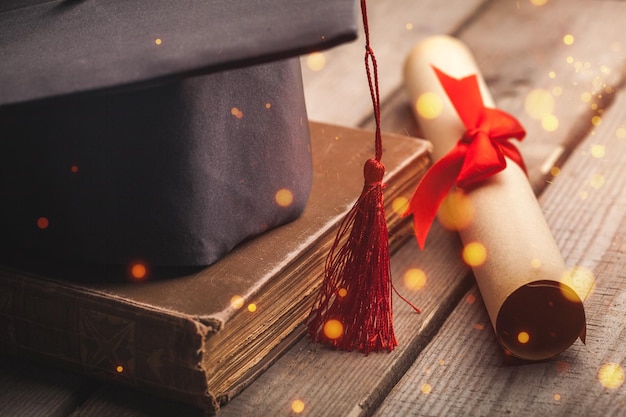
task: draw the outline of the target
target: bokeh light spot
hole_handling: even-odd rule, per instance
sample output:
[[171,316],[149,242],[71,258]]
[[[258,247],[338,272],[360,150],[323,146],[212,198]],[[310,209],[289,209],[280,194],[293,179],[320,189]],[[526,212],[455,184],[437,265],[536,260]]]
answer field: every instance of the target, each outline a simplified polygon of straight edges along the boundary
[[407,208],[410,200],[405,197],[396,197],[392,202],[392,210],[396,213],[401,215],[405,212]]
[[581,100],[586,103],[588,103],[590,102],[592,98],[592,94],[589,92],[583,92],[581,95]]
[[562,376],[568,373],[570,368],[570,364],[568,362],[564,361],[558,361],[555,366],[557,375]]
[[231,307],[238,309],[242,308],[245,302],[244,298],[242,296],[238,295],[235,295],[231,297],[230,302]]
[[595,158],[601,158],[605,156],[605,152],[606,148],[605,145],[594,144],[591,149],[591,155]]
[[554,400],[556,401],[560,401],[561,399],[561,395],[557,393],[556,392],[553,396]]
[[343,334],[343,324],[338,320],[334,319],[330,319],[325,323],[323,327],[323,331],[326,337],[332,340],[337,339]]
[[253,313],[257,311],[257,307],[256,304],[252,303],[251,303],[249,304],[248,304],[247,308],[249,312]]
[[471,305],[475,303],[476,299],[476,298],[473,294],[469,294],[468,296],[467,294],[466,300],[465,298],[466,303]]
[[594,126],[599,126],[601,123],[602,122],[602,118],[601,117],[596,115],[592,117],[591,122]]
[[439,221],[443,227],[449,230],[462,230],[470,224],[474,216],[474,208],[471,201],[465,193],[457,189],[449,193],[444,200],[439,208],[438,217]]
[[49,226],[49,221],[47,217],[40,217],[37,219],[37,223],[36,223],[38,228],[43,230],[48,228]]
[[555,115],[550,114],[543,117],[542,122],[542,127],[548,132],[552,132],[556,130],[557,130],[559,124],[558,120]]
[[546,4],[548,0],[529,0],[531,4],[532,4],[536,6],[542,6]]
[[303,401],[299,400],[294,400],[291,405],[291,408],[294,413],[299,414],[303,412],[305,408],[305,404]]
[[563,91],[563,88],[559,86],[554,86],[551,91],[553,96],[557,97],[562,95]]
[[238,119],[241,119],[243,116],[243,112],[236,107],[233,107],[231,110],[231,115],[232,115]]
[[[593,272],[588,268],[581,266],[575,266],[565,271],[560,281],[568,287],[562,286],[561,289],[563,296],[573,302],[577,302],[577,296],[583,301],[589,296],[595,287],[595,278]],[[569,288],[575,291],[576,295],[572,294]]]
[[124,371],[124,367],[122,365],[118,365],[116,368],[116,372],[119,373],[123,373]]
[[566,61],[569,65],[570,64],[574,63],[574,58],[572,56],[568,56],[566,59]]
[[555,166],[553,166],[550,170],[550,174],[554,177],[555,177],[559,175],[561,171],[559,167]]
[[463,259],[465,263],[472,267],[479,266],[483,264],[487,258],[487,251],[484,245],[478,242],[470,242],[463,248],[462,255]]
[[307,65],[310,70],[315,71],[321,71],[325,67],[326,63],[326,58],[324,54],[320,52],[313,52],[307,56]]
[[443,104],[440,98],[437,94],[430,92],[425,92],[419,96],[415,104],[418,115],[423,118],[428,120],[437,118],[441,113],[443,108]]
[[529,116],[538,120],[541,120],[548,115],[552,114],[554,107],[554,98],[548,91],[541,89],[536,89],[529,92],[525,99],[524,105],[525,109]]
[[162,44],[162,40],[160,38],[156,38],[154,42],[156,45],[160,45]]
[[272,106],[270,102],[268,102],[265,104],[265,108],[267,109],[270,109]]
[[548,75],[549,77],[549,78],[553,79],[556,78],[556,73],[554,71],[550,71]]
[[571,45],[574,43],[574,39],[573,35],[569,34],[567,34],[563,37],[563,41],[565,45]]
[[529,334],[527,332],[523,331],[522,331],[518,333],[517,338],[518,342],[522,344],[525,344],[529,342],[530,338]]
[[338,296],[343,298],[343,297],[347,296],[348,292],[347,289],[342,287],[338,289],[337,294]]
[[621,387],[624,382],[624,378],[625,376],[623,368],[619,364],[615,363],[606,363],[599,368],[598,375],[598,379],[602,386],[608,389],[616,389]]
[[531,260],[531,266],[533,269],[537,269],[541,267],[541,260],[537,258],[535,258]]
[[423,383],[421,387],[421,392],[424,394],[430,394],[432,391],[432,387],[430,384],[426,383]]
[[626,138],[626,128],[622,127],[620,127],[616,129],[616,137],[620,139],[622,139]]
[[277,191],[275,195],[275,200],[277,205],[281,207],[288,207],[293,203],[294,199],[293,193],[288,189],[284,188],[282,188]]
[[414,291],[420,290],[425,287],[427,282],[427,278],[425,272],[418,268],[412,268],[407,270],[404,274],[403,279],[404,284],[407,289]]
[[70,169],[71,172],[74,173],[78,173],[79,170],[77,165],[72,165]]
[[407,31],[408,30],[409,31],[413,29],[413,24],[411,23],[406,23],[405,27]]
[[133,278],[138,279],[142,279],[146,277],[147,273],[147,269],[145,265],[141,263],[136,263],[131,266],[131,274]]
[[595,189],[600,189],[605,183],[605,178],[603,175],[599,174],[595,174],[591,177],[590,181],[590,185]]

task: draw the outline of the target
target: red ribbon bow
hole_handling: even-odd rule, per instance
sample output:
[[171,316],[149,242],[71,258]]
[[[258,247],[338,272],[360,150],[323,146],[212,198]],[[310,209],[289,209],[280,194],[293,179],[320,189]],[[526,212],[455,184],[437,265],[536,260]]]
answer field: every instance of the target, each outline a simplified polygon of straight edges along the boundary
[[518,164],[526,173],[525,165],[518,150],[508,139],[522,140],[526,132],[518,121],[512,116],[500,110],[485,107],[481,96],[476,75],[472,75],[461,79],[452,78],[433,66],[435,73],[464,125],[466,130],[453,149],[438,161],[428,170],[419,183],[403,216],[413,214],[415,232],[419,247],[423,249],[426,238],[439,207],[448,193],[455,184],[463,190],[474,186],[491,176],[503,170],[506,166],[505,156]]

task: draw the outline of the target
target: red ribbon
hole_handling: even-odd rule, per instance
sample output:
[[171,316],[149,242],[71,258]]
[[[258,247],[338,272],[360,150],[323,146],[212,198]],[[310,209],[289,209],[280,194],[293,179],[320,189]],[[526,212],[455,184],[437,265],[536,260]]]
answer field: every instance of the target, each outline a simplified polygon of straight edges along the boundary
[[506,157],[518,164],[526,172],[525,164],[518,150],[509,140],[513,138],[521,141],[526,133],[520,123],[512,116],[500,110],[485,107],[481,96],[476,74],[460,79],[452,78],[433,66],[436,75],[457,112],[466,130],[453,149],[438,161],[428,170],[419,183],[403,216],[413,214],[415,232],[419,247],[423,249],[426,238],[439,207],[454,185],[466,190],[477,185],[484,180],[506,168]]

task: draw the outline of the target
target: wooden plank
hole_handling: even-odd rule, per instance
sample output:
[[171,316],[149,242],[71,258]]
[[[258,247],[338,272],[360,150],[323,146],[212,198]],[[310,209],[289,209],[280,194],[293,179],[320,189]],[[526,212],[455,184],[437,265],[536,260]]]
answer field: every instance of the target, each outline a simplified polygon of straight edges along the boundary
[[[376,416],[489,415],[614,416],[623,415],[626,392],[622,384],[626,362],[626,353],[624,349],[626,305],[626,276],[623,272],[626,248],[626,93],[620,81],[613,106],[604,109],[602,122],[591,131],[566,163],[540,200],[548,221],[568,266],[578,268],[580,282],[595,276],[593,289],[585,304],[588,325],[586,346],[579,341],[555,359],[537,363],[525,363],[508,359],[498,346],[479,294],[474,288],[454,311],[435,338],[384,401]],[[602,377],[606,364],[616,364],[609,376],[607,381]],[[626,13],[626,7],[613,3],[613,19],[616,12]],[[618,387],[608,386],[615,381]]]
[[[368,1],[368,9],[371,44],[377,59],[380,82],[380,90],[383,100],[402,84],[402,67],[404,58],[415,43],[426,36],[438,33],[453,33],[468,20],[480,11],[486,0],[422,0],[418,2],[411,0],[389,0],[385,1]],[[359,38],[355,41],[315,55],[309,64],[310,57],[306,56],[301,59],[307,111],[310,120],[318,121],[352,127],[357,127],[363,119],[372,114],[372,105],[364,65],[364,34],[361,26]],[[318,69],[320,55],[323,62],[322,69]]]
[[66,416],[92,392],[95,386],[89,379],[40,364],[3,355],[0,359],[0,408],[0,416]]

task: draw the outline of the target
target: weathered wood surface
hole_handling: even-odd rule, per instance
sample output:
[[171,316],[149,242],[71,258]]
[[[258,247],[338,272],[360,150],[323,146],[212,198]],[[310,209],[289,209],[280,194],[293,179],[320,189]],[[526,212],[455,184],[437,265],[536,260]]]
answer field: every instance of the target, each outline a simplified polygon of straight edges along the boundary
[[[395,326],[400,345],[394,353],[369,355],[330,351],[303,338],[251,386],[222,410],[222,416],[271,416],[294,415],[291,406],[296,399],[304,403],[303,416],[428,415],[617,415],[626,401],[623,386],[613,391],[600,385],[597,376],[600,366],[608,362],[625,366],[624,330],[625,304],[624,262],[626,223],[626,138],[617,138],[617,129],[626,127],[623,75],[626,71],[626,35],[619,34],[626,19],[626,2],[612,1],[549,0],[544,6],[533,6],[528,0],[490,1],[387,0],[369,2],[371,41],[378,58],[383,102],[383,131],[420,136],[401,83],[402,63],[411,46],[428,34],[445,33],[457,35],[470,46],[500,108],[517,116],[529,132],[521,148],[530,170],[531,181],[537,192],[547,188],[540,201],[568,265],[588,267],[596,278],[596,287],[585,303],[589,324],[586,347],[578,342],[554,360],[531,364],[508,361],[497,344],[469,271],[459,259],[460,243],[455,234],[435,226],[426,250],[420,253],[412,239],[392,258],[395,285],[424,311],[420,316],[396,298],[395,303]],[[198,416],[195,410],[124,388],[114,387],[53,369],[36,370],[28,363],[4,358],[0,365],[0,415]],[[370,99],[363,67],[363,40],[325,52],[326,66],[320,72],[308,69],[306,56],[302,61],[310,119],[350,126],[372,127]],[[528,92],[539,88],[548,92],[554,100],[553,115],[559,120],[559,128],[549,133],[523,108]],[[401,283],[405,271],[416,267],[426,272],[427,284],[422,290],[411,292]],[[569,158],[553,180],[549,170]],[[564,45],[563,36],[569,33],[575,37],[573,45]],[[598,127],[592,121],[592,116],[602,116]]]

